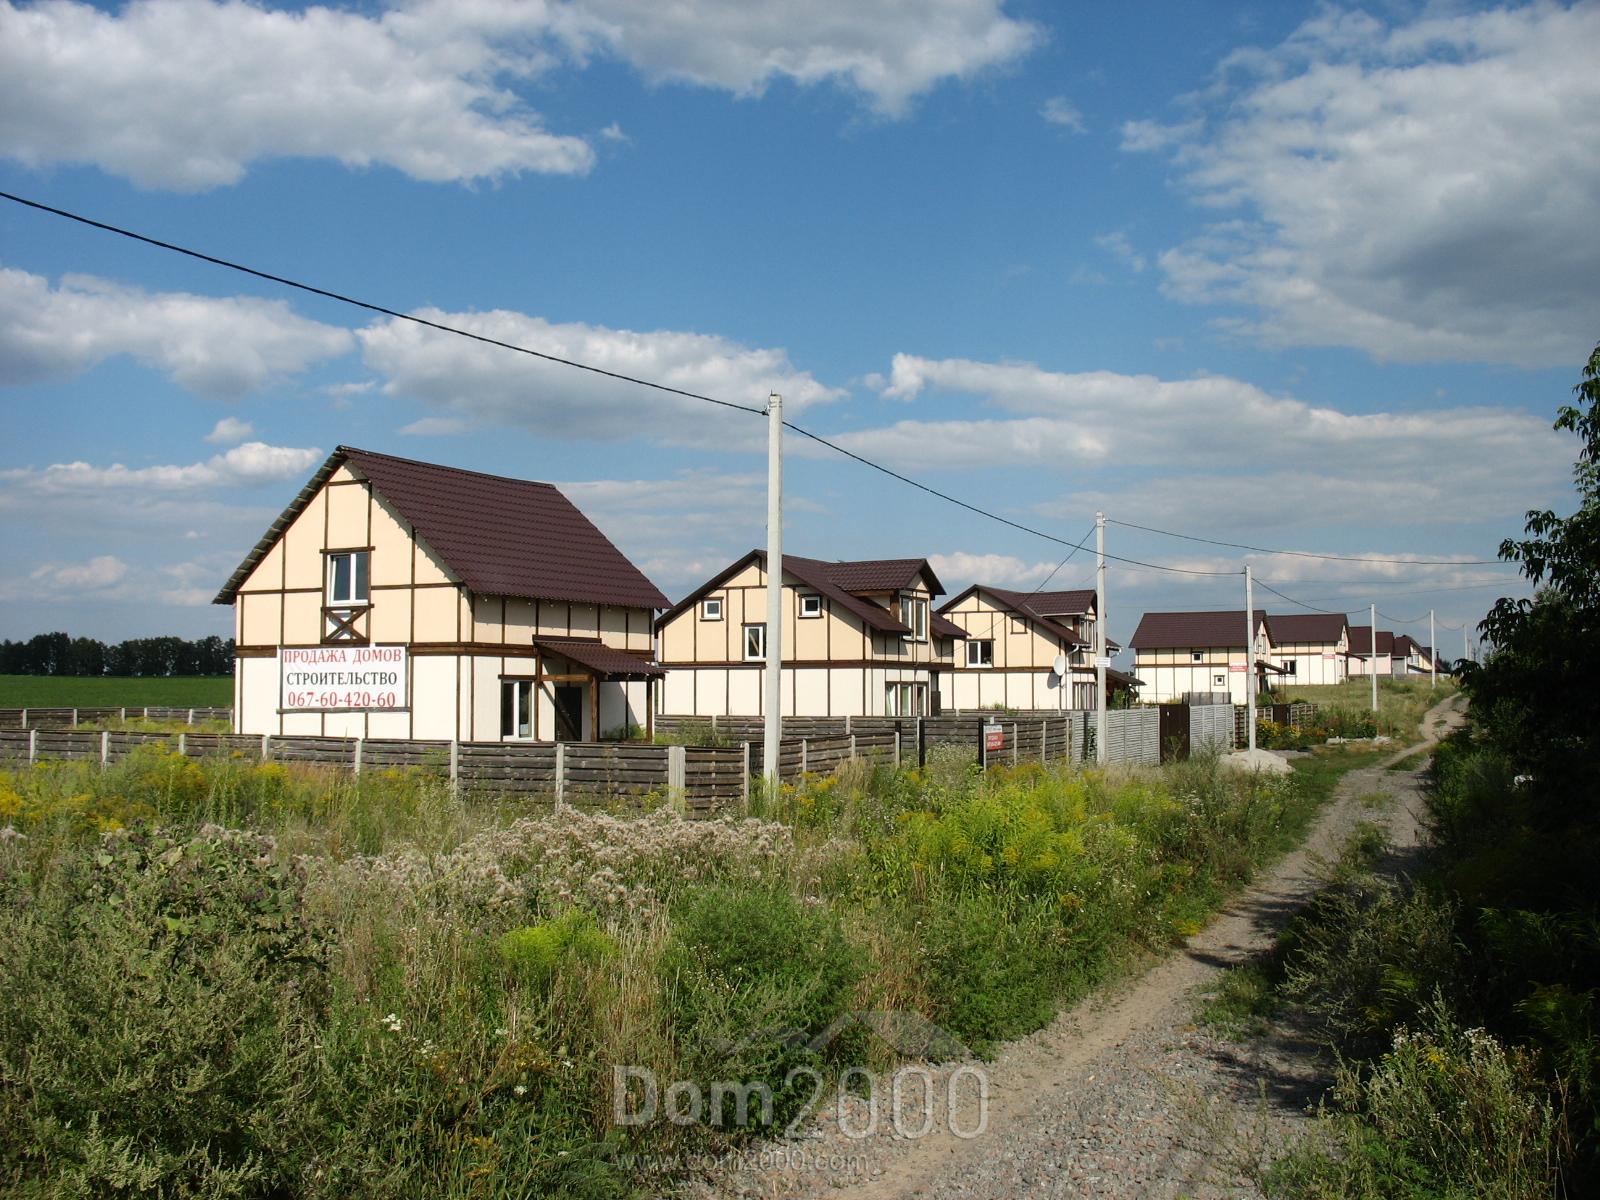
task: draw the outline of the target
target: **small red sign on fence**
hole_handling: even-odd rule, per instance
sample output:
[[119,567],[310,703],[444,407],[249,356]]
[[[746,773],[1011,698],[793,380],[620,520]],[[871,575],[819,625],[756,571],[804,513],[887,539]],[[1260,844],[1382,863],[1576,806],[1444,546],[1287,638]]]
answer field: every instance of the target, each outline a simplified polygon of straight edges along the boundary
[[996,725],[984,727],[985,748],[987,752],[1002,751],[1005,747],[1005,737],[1003,727]]

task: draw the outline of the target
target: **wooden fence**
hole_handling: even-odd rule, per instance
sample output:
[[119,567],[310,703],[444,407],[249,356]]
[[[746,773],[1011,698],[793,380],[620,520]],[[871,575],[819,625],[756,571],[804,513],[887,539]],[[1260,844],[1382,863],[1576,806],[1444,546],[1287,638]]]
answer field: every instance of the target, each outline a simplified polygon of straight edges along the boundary
[[[1258,704],[1257,709],[1257,721],[1269,721],[1298,730],[1310,729],[1317,721],[1318,705],[1307,702],[1278,704]],[[1244,705],[1234,705],[1235,745],[1248,745],[1248,708]]]
[[55,728],[76,728],[82,725],[114,720],[147,719],[194,724],[207,721],[225,721],[231,724],[232,708],[202,707],[190,708],[149,706],[145,707],[98,707],[66,708],[56,707],[0,708],[0,729]]

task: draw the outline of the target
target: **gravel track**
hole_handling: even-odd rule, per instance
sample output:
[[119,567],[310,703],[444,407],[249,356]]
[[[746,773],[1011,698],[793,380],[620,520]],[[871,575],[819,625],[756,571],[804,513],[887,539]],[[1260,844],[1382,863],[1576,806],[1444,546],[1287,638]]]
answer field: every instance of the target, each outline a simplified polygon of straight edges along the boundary
[[[1462,721],[1458,699],[1451,696],[1424,715],[1422,740],[1344,778],[1304,844],[1225,908],[1180,950],[1118,988],[1096,994],[1034,1034],[1007,1045],[992,1062],[913,1067],[895,1107],[890,1079],[881,1080],[872,1101],[850,1097],[816,1118],[805,1140],[759,1147],[690,1190],[697,1197],[809,1198],[841,1195],[863,1200],[1040,1197],[1087,1197],[1213,1200],[1257,1196],[1241,1169],[1247,1156],[1267,1153],[1303,1129],[1307,1105],[1321,1092],[1327,1069],[1312,1046],[1283,1031],[1237,1043],[1196,1024],[1197,997],[1222,971],[1269,947],[1277,931],[1320,885],[1320,864],[1334,857],[1347,835],[1363,820],[1385,826],[1394,850],[1390,867],[1401,867],[1420,841],[1420,773],[1386,770]],[[1360,800],[1376,792],[1393,800],[1375,809]],[[978,1100],[979,1072],[987,1081],[987,1106]],[[876,1131],[867,1137],[848,1136],[866,1127],[876,1116]],[[922,1137],[904,1135],[919,1130],[927,1117],[933,1127]],[[926,1078],[929,1113],[918,1105]]]

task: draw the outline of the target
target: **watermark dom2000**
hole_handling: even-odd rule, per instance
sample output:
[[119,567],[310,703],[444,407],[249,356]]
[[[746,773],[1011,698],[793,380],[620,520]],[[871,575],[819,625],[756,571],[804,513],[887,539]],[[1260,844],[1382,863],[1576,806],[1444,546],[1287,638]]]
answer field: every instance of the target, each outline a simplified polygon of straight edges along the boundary
[[[781,1086],[795,1117],[783,1127],[782,1136],[797,1136],[800,1125],[832,1099],[836,1127],[849,1139],[877,1136],[885,1115],[896,1136],[916,1140],[942,1128],[960,1139],[978,1138],[988,1129],[989,1079],[983,1067],[965,1061],[943,1075],[943,1106],[934,1070],[920,1062],[897,1069],[888,1080],[886,1115],[878,1102],[856,1103],[856,1097],[872,1090],[875,1078],[863,1066],[850,1066],[838,1074],[833,1095],[828,1098],[824,1073],[807,1064],[787,1071]],[[716,1127],[773,1127],[778,1103],[774,1089],[766,1080],[716,1080],[706,1083],[683,1079],[664,1081],[650,1068],[628,1065],[613,1066],[612,1117],[617,1126],[645,1126],[662,1121],[681,1126],[701,1124]],[[819,1053],[849,1027],[865,1027],[902,1056],[948,1062],[971,1057],[958,1040],[916,1014],[892,1012],[851,1012],[802,1045]],[[737,1051],[763,1039],[793,1040],[793,1031],[764,1031],[720,1049]],[[791,1102],[803,1090],[806,1098],[796,1107]]]

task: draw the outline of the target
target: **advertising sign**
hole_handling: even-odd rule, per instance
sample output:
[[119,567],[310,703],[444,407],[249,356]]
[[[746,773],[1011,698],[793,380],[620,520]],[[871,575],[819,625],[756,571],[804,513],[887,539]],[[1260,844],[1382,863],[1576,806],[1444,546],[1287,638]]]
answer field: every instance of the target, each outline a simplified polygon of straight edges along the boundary
[[1005,740],[1003,727],[999,725],[988,725],[984,727],[985,748],[986,752],[992,752],[1004,750]]
[[282,711],[349,711],[405,709],[408,703],[407,649],[403,646],[329,646],[309,648],[280,648],[278,655]]
[[1229,664],[1229,672],[1244,673],[1247,669],[1246,664]]

